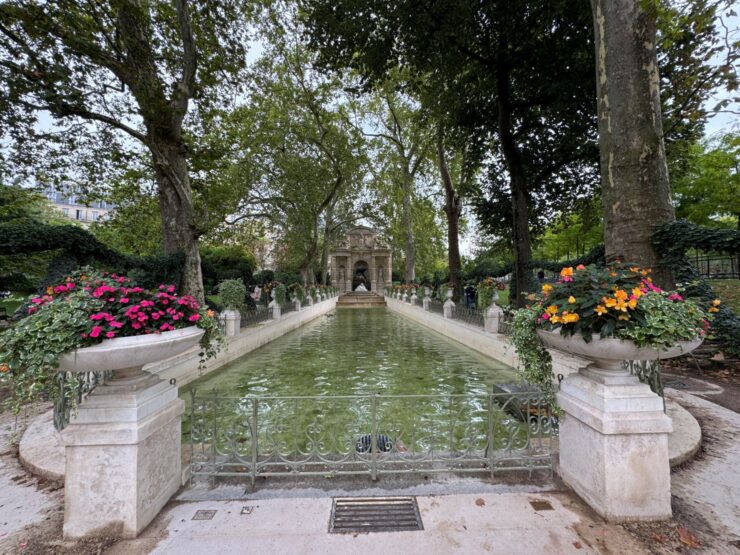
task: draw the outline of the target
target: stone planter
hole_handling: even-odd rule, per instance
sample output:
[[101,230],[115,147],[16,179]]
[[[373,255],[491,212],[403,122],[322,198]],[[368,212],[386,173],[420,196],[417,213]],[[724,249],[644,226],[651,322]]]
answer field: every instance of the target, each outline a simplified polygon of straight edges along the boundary
[[240,331],[240,324],[241,316],[239,310],[230,309],[226,309],[222,314],[224,325],[224,331],[225,335],[230,337],[234,336],[239,335]]
[[566,415],[560,420],[560,474],[565,483],[571,487],[602,516],[610,521],[657,520],[671,518],[670,473],[668,451],[668,435],[672,430],[671,419],[663,413],[663,400],[622,367],[623,360],[649,360],[670,358],[690,352],[701,343],[701,339],[680,343],[667,349],[641,348],[629,341],[595,336],[589,344],[580,335],[564,337],[557,331],[538,330],[539,337],[549,347],[592,360],[593,364],[566,377],[561,384],[556,400]]
[[144,365],[183,353],[198,343],[204,332],[195,326],[163,333],[111,339],[95,346],[79,349],[60,357],[59,370],[78,372],[113,370],[113,377],[97,388],[80,404],[76,415],[61,433],[66,458],[64,532],[65,537],[74,538],[93,536],[136,537],[151,521],[181,485],[181,417],[185,404],[178,396],[177,387],[143,370]]

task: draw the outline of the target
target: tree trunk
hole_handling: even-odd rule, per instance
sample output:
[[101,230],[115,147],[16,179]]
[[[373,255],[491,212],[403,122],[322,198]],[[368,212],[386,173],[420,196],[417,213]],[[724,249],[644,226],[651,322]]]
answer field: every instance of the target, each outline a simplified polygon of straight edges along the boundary
[[329,228],[327,224],[324,230],[324,239],[322,247],[321,262],[321,284],[327,284],[328,269],[329,261],[329,255],[330,237]]
[[462,269],[459,248],[459,220],[462,210],[462,201],[453,186],[446,159],[442,134],[440,133],[437,140],[438,160],[441,178],[445,194],[445,203],[444,210],[446,215],[448,227],[448,261],[451,283],[453,283],[455,292],[453,300],[458,301],[462,292],[461,281]]
[[671,196],[662,130],[659,80],[656,51],[656,30],[654,17],[645,12],[637,0],[592,0],[595,34],[598,114],[605,244],[607,260],[619,259],[654,269],[656,281],[665,287],[673,287],[672,273],[661,262],[651,243],[654,225],[675,219]]
[[184,253],[184,263],[180,285],[180,293],[192,295],[202,304],[205,300],[202,277],[201,261],[198,244],[199,233],[195,221],[191,189],[184,144],[177,144],[160,137],[150,138],[149,147],[153,157],[154,167],[158,185],[160,206],[162,217],[165,254]]
[[532,258],[531,243],[529,227],[529,200],[527,182],[520,154],[515,141],[512,130],[512,111],[510,103],[509,76],[505,63],[500,63],[497,70],[498,116],[499,137],[510,180],[512,200],[512,239],[514,250],[514,265],[513,278],[511,286],[513,294],[510,299],[511,304],[518,307],[524,306],[526,300],[524,294],[531,290],[531,284],[529,264]]
[[411,213],[412,209],[411,205],[413,188],[413,177],[407,167],[403,167],[403,183],[402,218],[405,231],[405,282],[412,283],[415,279],[415,252],[413,226]]

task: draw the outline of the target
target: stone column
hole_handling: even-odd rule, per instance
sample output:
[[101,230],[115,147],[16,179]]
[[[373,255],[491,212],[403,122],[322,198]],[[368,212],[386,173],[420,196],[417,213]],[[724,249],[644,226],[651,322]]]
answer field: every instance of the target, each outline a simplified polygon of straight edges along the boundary
[[184,402],[178,398],[178,388],[150,374],[137,378],[114,380],[96,388],[78,408],[77,416],[61,433],[66,459],[65,487],[64,536],[68,538],[99,536],[134,538],[150,523],[181,485],[181,416],[184,410]]
[[443,314],[444,318],[452,318],[453,316],[453,312],[455,307],[455,303],[449,298],[444,302],[443,307]]
[[566,414],[560,421],[560,476],[571,487],[601,516],[611,521],[654,520],[671,518],[670,472],[668,450],[668,435],[672,430],[672,420],[664,414],[662,400],[628,371],[602,370],[591,366],[565,378],[557,395],[558,403]]
[[239,335],[240,331],[240,322],[241,316],[239,311],[235,310],[227,310],[223,312],[224,330],[225,335],[230,337]]
[[484,313],[484,329],[486,332],[497,333],[499,332],[499,323],[503,317],[503,311],[497,304],[491,304],[488,309]]

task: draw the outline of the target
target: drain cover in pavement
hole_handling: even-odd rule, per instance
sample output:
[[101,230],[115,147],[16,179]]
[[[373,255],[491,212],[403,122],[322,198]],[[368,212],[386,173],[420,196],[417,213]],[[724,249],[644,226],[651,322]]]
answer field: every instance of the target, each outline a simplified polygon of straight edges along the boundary
[[554,510],[550,502],[545,500],[534,500],[529,502],[535,511]]
[[191,520],[212,520],[217,511],[215,510],[197,510]]
[[423,526],[415,497],[371,497],[367,498],[334,498],[333,502],[329,528],[329,533],[378,532],[407,531],[423,530]]

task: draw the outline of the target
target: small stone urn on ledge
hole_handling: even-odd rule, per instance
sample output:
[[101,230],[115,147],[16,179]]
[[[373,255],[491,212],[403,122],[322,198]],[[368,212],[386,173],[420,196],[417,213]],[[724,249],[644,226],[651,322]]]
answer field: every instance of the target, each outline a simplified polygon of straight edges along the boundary
[[76,415],[61,433],[66,455],[64,537],[74,538],[90,536],[135,537],[146,527],[181,485],[181,417],[185,404],[178,396],[177,387],[143,370],[143,366],[183,353],[197,344],[205,331],[194,326],[161,333],[109,339],[97,345],[79,349],[61,356],[58,370],[72,372],[114,371],[112,377],[93,391],[79,406]]

